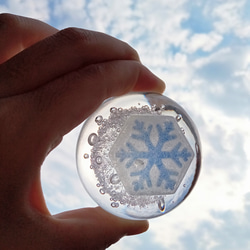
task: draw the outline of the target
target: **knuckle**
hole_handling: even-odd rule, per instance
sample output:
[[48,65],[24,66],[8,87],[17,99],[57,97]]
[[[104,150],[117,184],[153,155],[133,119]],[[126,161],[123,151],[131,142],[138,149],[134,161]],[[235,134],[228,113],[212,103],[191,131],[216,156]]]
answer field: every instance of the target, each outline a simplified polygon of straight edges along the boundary
[[136,61],[140,61],[139,55],[137,51],[127,43],[125,42],[123,42],[128,49],[127,52],[128,50],[127,54],[128,52],[128,58],[129,58]]
[[1,130],[5,132],[4,137],[8,138],[12,136],[16,135],[27,126],[27,120],[25,120],[29,117],[25,117],[25,113],[22,111],[25,110],[25,103],[21,100],[23,99],[19,97],[17,98],[9,98],[1,99],[0,102],[0,107],[1,105],[0,112],[0,118]]
[[14,27],[19,26],[19,17],[11,14],[6,13],[2,13],[1,15],[0,13],[0,29],[2,29],[6,30],[12,28],[16,28]]
[[[95,82],[94,88],[97,93],[98,93],[100,101],[101,100],[103,100],[107,98],[112,96],[120,87],[120,84],[117,83],[119,79],[116,79],[116,74],[118,69],[119,71],[119,67],[115,62],[112,62],[108,63],[103,63],[91,65],[88,67],[84,69],[85,82],[87,82],[90,84],[93,82]],[[106,79],[108,78],[109,80]]]
[[96,40],[95,32],[81,29],[77,28],[67,28],[65,29],[60,31],[58,34],[61,38],[61,39],[65,41],[65,43],[69,43],[70,45],[74,45],[82,47],[83,46],[87,44],[95,42]]
[[111,67],[107,68],[106,64],[104,63],[100,63],[102,64],[94,64],[89,66],[84,69],[85,78],[89,80],[90,81],[96,79],[100,79],[105,78],[106,73],[107,75],[108,73],[111,78]]
[[8,61],[5,63],[0,65],[0,96],[3,97],[5,96],[14,95],[20,91],[21,87],[20,82],[25,81],[26,76],[25,73],[26,71],[23,65],[27,65],[28,61],[24,59],[26,58],[21,58],[18,60],[12,59],[12,61]]

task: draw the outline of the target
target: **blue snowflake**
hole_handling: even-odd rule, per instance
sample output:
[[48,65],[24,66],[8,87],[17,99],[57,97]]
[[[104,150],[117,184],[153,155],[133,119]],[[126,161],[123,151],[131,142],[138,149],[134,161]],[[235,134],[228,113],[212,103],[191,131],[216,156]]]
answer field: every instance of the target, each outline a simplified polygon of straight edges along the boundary
[[116,153],[116,157],[119,158],[120,162],[127,160],[126,164],[126,168],[130,168],[135,161],[139,159],[147,159],[147,163],[145,167],[141,170],[136,172],[131,172],[129,176],[139,176],[138,180],[137,180],[132,183],[134,187],[134,191],[136,191],[144,189],[144,184],[146,183],[148,187],[152,187],[152,182],[150,176],[150,172],[153,166],[156,165],[159,171],[159,176],[156,184],[159,188],[162,184],[165,180],[165,188],[173,190],[177,181],[171,179],[171,176],[178,176],[179,172],[166,168],[163,162],[163,159],[170,159],[178,166],[176,167],[182,168],[182,164],[181,159],[186,162],[193,155],[184,147],[181,151],[182,142],[176,142],[176,145],[169,151],[162,151],[164,144],[176,139],[178,137],[174,132],[175,129],[172,121],[168,121],[164,122],[164,125],[157,124],[156,127],[158,135],[158,140],[155,146],[151,140],[151,136],[153,125],[145,126],[144,122],[142,121],[135,120],[135,123],[133,127],[133,130],[138,132],[131,135],[131,137],[135,140],[141,141],[145,143],[147,151],[139,151],[134,147],[132,143],[128,142],[126,143],[127,151],[122,148]]

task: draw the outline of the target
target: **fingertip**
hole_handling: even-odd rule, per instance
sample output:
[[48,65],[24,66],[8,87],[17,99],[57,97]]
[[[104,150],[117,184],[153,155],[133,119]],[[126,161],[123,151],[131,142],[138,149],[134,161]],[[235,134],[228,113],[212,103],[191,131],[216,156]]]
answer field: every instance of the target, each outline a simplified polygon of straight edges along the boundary
[[[118,241],[122,238],[126,236],[130,236],[139,234],[143,233],[148,230],[149,226],[148,221],[144,220],[130,220],[118,217],[111,214],[104,210],[100,206],[95,208],[87,208],[64,212],[60,214],[52,216],[56,222],[58,229],[58,222],[60,225],[60,232],[63,234],[60,236],[68,242],[67,244],[77,244],[80,249],[82,243],[86,249],[105,249]],[[84,243],[84,239],[86,239],[87,235],[88,241]],[[83,236],[83,231],[85,234],[86,236]],[[65,235],[68,237],[65,239]],[[73,247],[68,249],[74,249]]]
[[133,91],[137,91],[140,92],[145,91],[150,92],[163,93],[166,87],[165,82],[150,71],[150,70],[143,66],[143,68],[142,68],[136,84],[133,89]]
[[121,231],[121,234],[128,235],[133,235],[140,234],[148,230],[149,226],[149,222],[146,220],[135,220],[125,219],[114,215],[109,213],[101,208],[102,207],[98,207],[94,208],[95,211],[102,220],[108,222],[108,221],[111,223],[106,223],[106,225],[116,225],[117,229],[117,233],[119,231]]
[[102,219],[103,225],[105,225],[105,231],[108,232],[113,232],[113,237],[114,235],[114,229],[119,238],[121,238],[125,236],[130,236],[134,235],[141,234],[147,231],[149,227],[149,222],[146,220],[132,220],[121,218],[109,213],[101,208],[102,207],[97,207],[93,209],[97,215],[98,213],[98,217]]
[[147,220],[143,220],[141,221],[131,221],[130,223],[132,224],[128,231],[126,235],[128,236],[133,235],[141,234],[145,232],[149,229],[149,222]]

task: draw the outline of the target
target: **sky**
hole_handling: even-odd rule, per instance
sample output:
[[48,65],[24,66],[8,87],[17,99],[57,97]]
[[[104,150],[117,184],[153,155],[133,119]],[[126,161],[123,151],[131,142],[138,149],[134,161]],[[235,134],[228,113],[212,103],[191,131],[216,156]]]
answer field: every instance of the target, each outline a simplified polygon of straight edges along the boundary
[[[201,139],[203,156],[201,174],[193,191],[181,205],[166,215],[150,220],[150,229],[145,234],[123,238],[120,242],[110,247],[111,250],[155,249],[196,250],[241,250],[250,249],[250,99],[250,1],[244,0],[191,0],[144,0],[90,0],[0,0],[0,12],[7,12],[37,18],[60,29],[73,26],[103,32],[127,42],[137,50],[143,63],[166,82],[167,87],[164,94],[182,105],[190,115],[198,128]],[[64,137],[63,143],[48,156],[42,168],[42,183],[48,207],[52,214],[71,209],[96,205],[84,190],[77,173],[75,157],[76,145],[81,125]]]

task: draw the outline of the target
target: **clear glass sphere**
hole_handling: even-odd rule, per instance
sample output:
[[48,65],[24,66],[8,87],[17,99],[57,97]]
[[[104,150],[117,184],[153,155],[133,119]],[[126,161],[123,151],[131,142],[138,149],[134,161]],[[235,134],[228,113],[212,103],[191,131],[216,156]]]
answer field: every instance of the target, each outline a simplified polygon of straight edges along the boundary
[[190,117],[177,103],[163,95],[152,93],[133,93],[120,97],[108,99],[85,121],[79,137],[77,148],[77,163],[79,175],[86,190],[96,203],[107,211],[122,218],[138,220],[152,218],[165,214],[181,203],[191,191],[196,181],[200,171],[201,160],[200,139],[196,128]]

